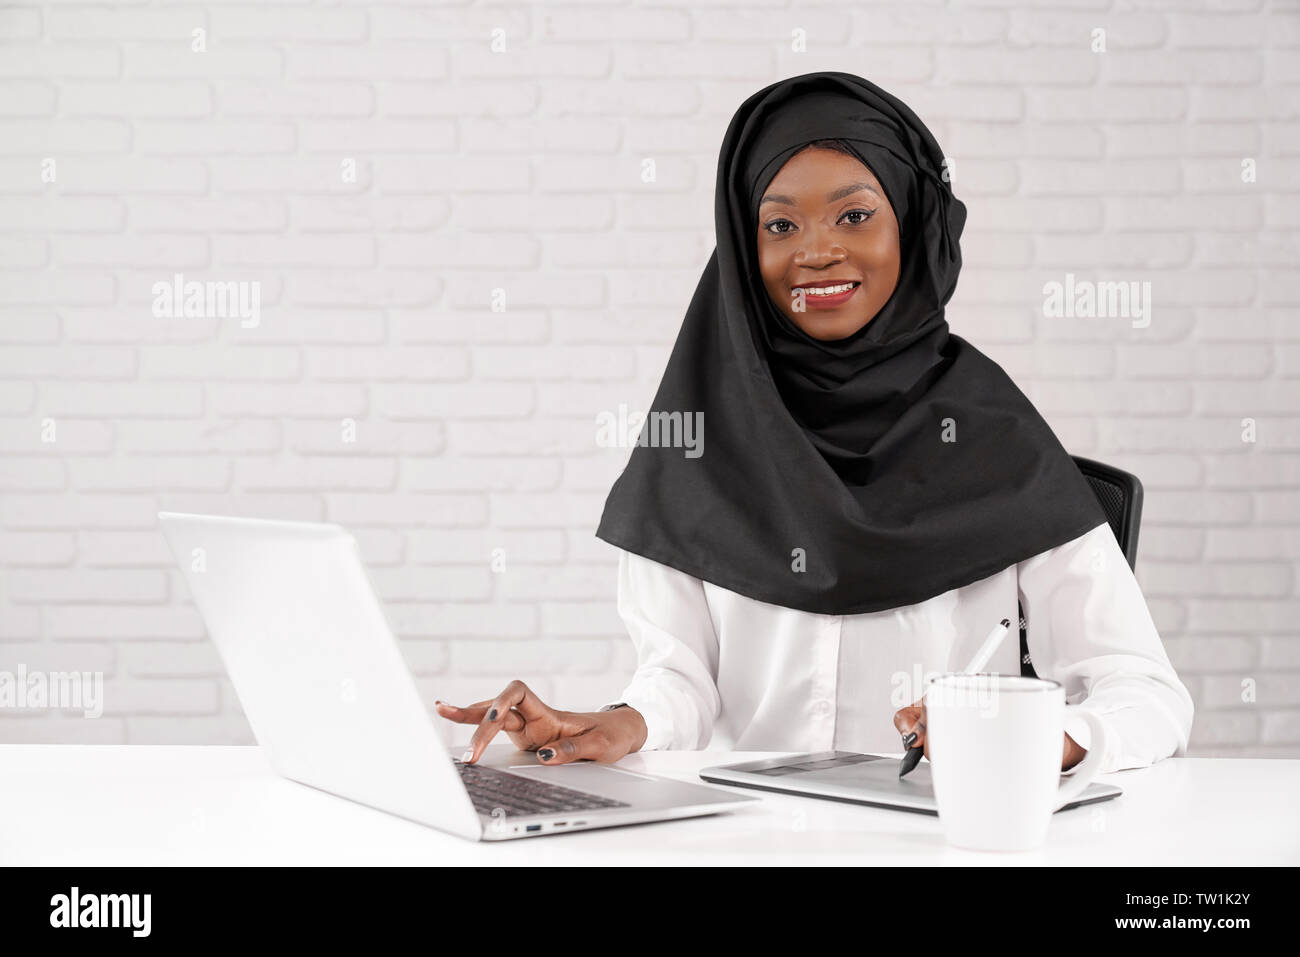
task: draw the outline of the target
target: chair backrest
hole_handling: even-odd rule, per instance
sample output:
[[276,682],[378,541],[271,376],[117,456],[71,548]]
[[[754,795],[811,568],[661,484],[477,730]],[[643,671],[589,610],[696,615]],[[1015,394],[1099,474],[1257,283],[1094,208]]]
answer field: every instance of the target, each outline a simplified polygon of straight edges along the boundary
[[[1135,565],[1143,499],[1143,488],[1136,476],[1120,469],[1081,456],[1071,456],[1100,502],[1120,547],[1132,569]],[[1021,676],[1037,677],[1027,645],[1027,625],[1023,607],[1019,607]]]
[[1084,476],[1099,500],[1114,534],[1131,568],[1135,568],[1143,498],[1143,486],[1135,475],[1109,465],[1079,456],[1071,457]]

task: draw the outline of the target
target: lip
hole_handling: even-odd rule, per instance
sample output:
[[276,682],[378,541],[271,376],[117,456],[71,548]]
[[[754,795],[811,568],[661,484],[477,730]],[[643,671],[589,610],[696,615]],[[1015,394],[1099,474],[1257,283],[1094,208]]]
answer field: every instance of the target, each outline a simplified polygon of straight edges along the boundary
[[837,285],[847,282],[859,282],[852,288],[842,293],[831,296],[821,296],[805,295],[804,302],[806,307],[812,309],[821,309],[834,308],[843,304],[853,297],[861,288],[861,282],[853,280],[832,280],[801,284],[792,288],[797,289],[816,288]]
[[796,289],[801,288],[820,288],[854,282],[860,283],[860,281],[846,278],[841,279],[833,279],[813,281],[797,284],[792,287]]

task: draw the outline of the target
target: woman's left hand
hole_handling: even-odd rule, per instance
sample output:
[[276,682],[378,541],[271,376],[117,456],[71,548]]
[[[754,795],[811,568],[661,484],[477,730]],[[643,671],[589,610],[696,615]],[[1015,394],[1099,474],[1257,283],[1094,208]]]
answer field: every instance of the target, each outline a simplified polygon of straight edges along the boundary
[[921,747],[925,758],[929,760],[928,740],[926,734],[926,716],[924,700],[921,699],[908,706],[898,710],[894,716],[894,723],[898,731],[905,736],[914,731],[917,736],[908,749]]
[[[897,711],[894,716],[894,723],[898,731],[904,736],[913,731],[918,735],[912,743],[911,748],[922,747],[925,759],[930,760],[926,730],[926,712],[923,699]],[[1068,770],[1078,764],[1088,753],[1082,748],[1066,733],[1063,740],[1062,763],[1062,770]]]

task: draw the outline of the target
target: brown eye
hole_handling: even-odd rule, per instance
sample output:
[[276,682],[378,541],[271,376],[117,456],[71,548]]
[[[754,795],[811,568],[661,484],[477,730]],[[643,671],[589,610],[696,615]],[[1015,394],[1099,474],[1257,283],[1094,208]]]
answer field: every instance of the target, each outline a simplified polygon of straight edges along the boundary
[[776,235],[784,235],[788,230],[781,230],[773,232],[772,227],[781,224],[786,224],[793,227],[794,224],[785,219],[781,219],[777,220],[774,220],[768,223],[764,227],[766,231],[771,232]]
[[877,212],[873,210],[863,210],[859,209],[848,211],[842,218],[850,216],[859,215],[864,218],[851,224],[853,225],[860,225],[868,221]]

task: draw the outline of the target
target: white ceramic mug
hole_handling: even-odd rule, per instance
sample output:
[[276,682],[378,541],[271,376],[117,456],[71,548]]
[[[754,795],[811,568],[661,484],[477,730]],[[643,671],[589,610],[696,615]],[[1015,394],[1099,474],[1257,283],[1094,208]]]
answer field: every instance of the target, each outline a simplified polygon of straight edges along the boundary
[[1095,715],[1082,709],[1074,712],[1086,722],[1092,734],[1087,754],[1064,781],[1061,776],[1064,736],[1065,699],[1063,685],[1052,680],[993,674],[944,674],[930,681],[925,692],[926,730],[932,779],[940,817],[948,842],[962,848],[1011,851],[1031,850],[1044,844],[1053,812],[1077,798],[1098,773],[1105,746],[1104,729]]

